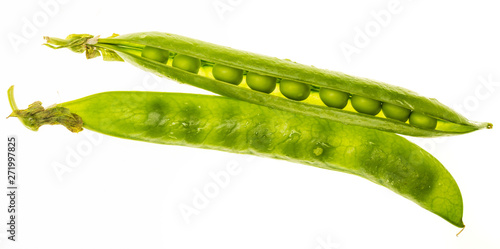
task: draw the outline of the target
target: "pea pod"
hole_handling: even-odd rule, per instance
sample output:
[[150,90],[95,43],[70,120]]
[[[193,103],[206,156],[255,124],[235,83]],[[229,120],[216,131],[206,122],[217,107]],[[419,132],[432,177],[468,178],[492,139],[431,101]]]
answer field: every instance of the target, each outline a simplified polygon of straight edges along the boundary
[[[88,59],[102,54],[105,60],[124,60],[144,70],[214,92],[218,94],[274,108],[328,119],[344,123],[408,135],[428,137],[461,134],[484,128],[493,128],[491,123],[472,122],[435,99],[423,97],[407,89],[371,80],[308,66],[289,61],[238,50],[178,35],[156,32],[143,32],[104,38],[94,37],[90,35],[71,35],[64,39],[45,37],[47,46],[54,48],[68,48],[76,52],[86,52]],[[172,61],[153,60],[154,56],[141,56],[143,49],[150,51],[150,47],[199,59],[202,63],[199,73],[193,73],[172,66]],[[404,110],[397,113],[417,112],[436,122],[436,126],[424,125],[406,117],[393,118],[390,114],[387,118],[380,109],[384,102]],[[365,99],[359,109],[350,102],[343,108],[342,100],[321,98],[319,90],[324,88],[341,92],[330,96],[346,95]],[[273,81],[256,89],[249,86],[243,76],[249,73],[276,78],[278,83],[287,83],[275,88]],[[340,108],[331,107],[330,103],[339,103]],[[211,74],[215,64],[216,73]]]
[[29,128],[36,131],[43,124],[61,124],[76,133],[84,128],[116,137],[161,144],[177,145],[255,155],[279,159],[357,175],[384,186],[443,218],[458,227],[465,227],[462,221],[463,207],[461,193],[454,179],[438,160],[418,146],[397,135],[357,126],[350,126],[320,118],[293,113],[220,96],[215,96],[175,93],[143,92],[106,92],[63,103],[44,109],[38,101],[25,110],[18,110],[13,97],[13,88],[8,91],[13,112],[10,117],[17,117]]

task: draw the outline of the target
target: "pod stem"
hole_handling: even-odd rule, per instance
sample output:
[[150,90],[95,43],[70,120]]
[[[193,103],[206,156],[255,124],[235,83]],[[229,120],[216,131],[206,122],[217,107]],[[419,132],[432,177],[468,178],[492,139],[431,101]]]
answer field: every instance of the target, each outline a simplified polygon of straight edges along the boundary
[[99,37],[95,38],[94,37],[93,35],[85,34],[71,34],[64,39],[52,37],[45,36],[43,37],[46,41],[44,45],[54,49],[67,48],[73,51],[73,52],[82,53],[86,51],[88,49],[87,44],[89,44],[89,39],[91,44],[93,39],[94,40],[98,38]]
[[[123,59],[119,56],[114,51],[96,46],[99,40],[99,36],[95,36],[87,34],[70,34],[66,39],[44,36],[46,43],[42,44],[53,49],[67,48],[74,52],[79,53],[85,53],[87,59],[91,59],[102,55],[105,61],[123,61]],[[110,38],[118,36],[114,34]]]
[[464,227],[456,234],[457,238],[464,230],[465,228],[465,224]]
[[83,130],[83,122],[80,116],[74,113],[71,113],[69,109],[63,107],[57,106],[50,107],[46,109],[43,107],[41,102],[37,101],[30,105],[27,109],[19,110],[16,104],[14,97],[14,86],[11,86],[8,90],[8,97],[10,105],[13,111],[7,118],[12,117],[16,117],[29,129],[34,131],[38,130],[40,126],[47,124],[52,125],[60,124],[64,126],[72,132],[79,132]]

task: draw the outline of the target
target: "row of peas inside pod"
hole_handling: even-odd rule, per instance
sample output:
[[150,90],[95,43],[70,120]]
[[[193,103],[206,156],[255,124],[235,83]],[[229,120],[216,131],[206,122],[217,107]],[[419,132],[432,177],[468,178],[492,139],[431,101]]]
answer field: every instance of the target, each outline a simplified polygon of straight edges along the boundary
[[[350,99],[352,106],[356,112],[371,115],[377,115],[381,110],[385,117],[403,122],[408,122],[414,126],[425,129],[435,129],[437,124],[437,120],[424,114],[417,112],[413,112],[406,108],[357,95],[354,95],[344,92],[324,87],[319,89],[319,95],[322,102],[327,106],[340,109],[344,109],[347,105]],[[240,85],[244,77],[248,87],[256,91],[267,93],[271,93],[275,91],[277,86],[279,86],[279,92],[285,97],[292,100],[301,101],[307,99],[310,95],[312,88],[309,84],[287,79],[282,79],[247,71],[240,69],[227,66],[222,64],[213,63],[211,74],[217,80],[236,85]],[[171,54],[169,51],[149,46],[145,46],[140,56],[165,64],[172,56],[172,66],[192,73],[197,74],[202,66],[202,61],[196,58],[180,54]]]

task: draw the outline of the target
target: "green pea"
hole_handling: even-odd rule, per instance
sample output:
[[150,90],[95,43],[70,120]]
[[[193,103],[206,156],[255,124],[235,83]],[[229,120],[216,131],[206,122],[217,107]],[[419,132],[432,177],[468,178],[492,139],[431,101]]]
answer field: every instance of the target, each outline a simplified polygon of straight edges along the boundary
[[324,104],[330,107],[333,107],[337,108],[342,109],[347,105],[349,97],[349,94],[344,92],[331,89],[327,88],[321,88],[319,92],[319,95]]
[[395,134],[345,124],[303,114],[280,110],[225,97],[179,93],[145,92],[106,92],[63,103],[44,109],[39,101],[31,105],[27,110],[17,110],[11,89],[8,94],[13,110],[11,117],[17,117],[33,130],[44,124],[62,124],[74,132],[80,131],[84,127],[100,133],[117,137],[153,143],[193,147],[200,149],[209,149],[274,158],[358,175],[384,186],[442,217],[456,226],[463,227],[462,218],[463,205],[460,191],[454,179],[438,160],[418,146]]
[[408,119],[411,111],[408,109],[395,105],[388,103],[383,103],[382,106],[382,110],[384,114],[386,117],[404,122],[406,122]]
[[259,74],[251,72],[248,72],[246,76],[246,82],[249,87],[254,90],[266,93],[270,93],[273,92],[276,87],[276,80],[278,80],[274,77]]
[[409,118],[409,120],[410,124],[419,128],[425,129],[429,129],[431,130],[436,128],[437,124],[437,120],[422,113],[413,111],[415,112],[412,112]]
[[220,64],[215,64],[212,69],[212,73],[215,79],[226,82],[236,85],[240,84],[243,78],[243,70],[234,68]]
[[169,51],[153,47],[147,46],[143,48],[141,55],[142,57],[150,59],[161,63],[165,63],[168,61],[169,55]]
[[178,68],[179,68],[192,73],[198,73],[199,70],[201,66],[201,62],[199,59],[185,55],[179,54],[178,54],[174,57],[173,61],[172,66]]
[[357,111],[361,113],[372,115],[377,115],[380,111],[382,107],[381,102],[373,99],[364,97],[357,95],[353,95],[351,99],[351,101],[353,108]]
[[299,101],[307,99],[307,98],[310,94],[310,86],[304,83],[299,82],[285,79],[282,79],[280,83],[280,90],[283,95],[288,98],[291,99]]

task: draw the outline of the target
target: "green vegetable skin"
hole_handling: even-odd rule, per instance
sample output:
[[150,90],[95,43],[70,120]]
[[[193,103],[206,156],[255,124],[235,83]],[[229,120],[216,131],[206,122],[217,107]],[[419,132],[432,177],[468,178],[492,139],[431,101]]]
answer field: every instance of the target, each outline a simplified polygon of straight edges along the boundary
[[366,128],[346,125],[336,122],[270,108],[224,97],[176,93],[140,92],[106,92],[59,104],[46,110],[42,108],[40,102],[35,102],[26,110],[18,111],[13,99],[13,88],[9,92],[9,98],[14,111],[11,115],[19,118],[30,129],[37,130],[40,125],[61,123],[74,132],[81,130],[82,121],[85,128],[108,135],[129,139],[162,144],[178,145],[256,155],[284,160],[357,175],[384,186],[443,218],[458,227],[464,227],[462,220],[463,207],[461,193],[453,178],[437,159],[416,145],[397,135]]
[[[408,135],[428,137],[461,134],[484,128],[492,128],[492,124],[472,122],[434,99],[426,98],[406,89],[363,78],[355,77],[332,71],[324,70],[289,61],[238,50],[178,35],[156,32],[142,32],[105,38],[100,38],[89,35],[71,35],[64,39],[45,37],[48,46],[54,48],[68,48],[75,52],[85,52],[88,58],[93,58],[102,54],[105,60],[124,60],[144,70],[226,96],[261,105],[283,110],[327,119],[344,123]],[[393,118],[384,116],[383,112],[374,115],[357,111],[349,103],[344,109],[338,109],[335,105],[341,106],[343,100],[329,99],[320,96],[319,91],[325,88],[362,97],[383,103],[388,103],[404,109],[417,112],[437,121],[435,129],[426,124],[422,126],[421,122],[401,121],[404,117]],[[198,73],[194,73],[172,66],[171,59],[167,63],[153,59],[154,56],[141,56],[145,47],[153,47],[168,51],[173,55],[184,55],[199,59],[203,62]],[[246,84],[246,73],[254,73],[281,79],[277,81],[307,83],[306,88],[296,85],[280,86],[270,93],[274,87],[264,82],[257,83],[259,87],[253,88]],[[223,65],[234,70],[221,73],[214,69],[216,76],[212,75],[213,65]]]

